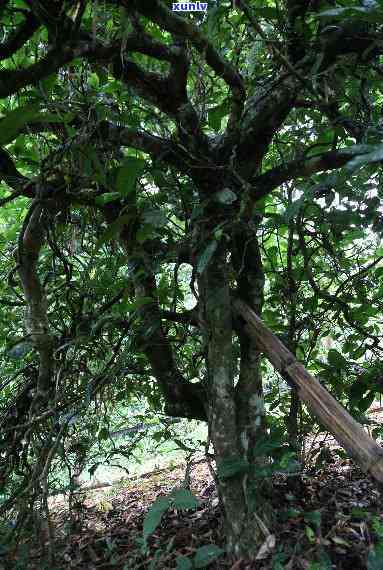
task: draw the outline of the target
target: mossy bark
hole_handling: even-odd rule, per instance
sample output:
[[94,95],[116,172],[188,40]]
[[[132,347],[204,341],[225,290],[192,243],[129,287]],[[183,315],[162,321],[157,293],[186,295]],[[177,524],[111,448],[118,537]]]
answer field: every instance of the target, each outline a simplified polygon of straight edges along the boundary
[[[265,423],[261,375],[260,370],[260,355],[255,342],[241,330],[237,331],[240,341],[240,369],[239,378],[235,386],[233,342],[234,327],[232,316],[229,273],[232,268],[228,261],[228,251],[224,243],[220,243],[213,260],[205,270],[200,280],[199,286],[204,312],[203,317],[207,327],[206,333],[209,394],[209,427],[210,437],[214,447],[219,483],[219,494],[223,508],[227,545],[228,550],[233,559],[254,560],[262,544],[271,534],[270,528],[272,520],[271,510],[269,506],[269,485],[262,479],[257,476],[257,467],[261,467],[268,460],[264,457],[255,457],[253,452],[258,437],[265,433]],[[257,295],[262,299],[263,276],[258,272],[257,276],[253,272],[253,292],[258,289]],[[226,477],[228,464],[234,466],[234,474]],[[236,473],[236,466],[243,466]],[[255,253],[253,248],[248,255]]]

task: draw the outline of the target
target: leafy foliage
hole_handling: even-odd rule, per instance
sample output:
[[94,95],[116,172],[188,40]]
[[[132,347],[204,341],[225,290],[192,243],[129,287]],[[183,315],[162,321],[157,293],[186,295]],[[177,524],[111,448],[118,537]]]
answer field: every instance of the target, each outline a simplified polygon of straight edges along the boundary
[[143,528],[143,535],[145,542],[152,533],[156,530],[160,523],[163,515],[169,508],[174,508],[179,510],[196,509],[198,505],[198,501],[197,500],[188,489],[183,488],[179,489],[176,489],[166,497],[160,496],[156,500],[151,506],[145,517]]

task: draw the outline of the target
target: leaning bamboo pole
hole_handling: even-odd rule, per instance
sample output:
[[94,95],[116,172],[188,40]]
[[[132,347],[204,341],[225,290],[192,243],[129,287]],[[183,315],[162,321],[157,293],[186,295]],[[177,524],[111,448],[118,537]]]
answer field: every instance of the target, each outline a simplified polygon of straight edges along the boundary
[[296,389],[301,400],[305,402],[324,427],[330,432],[344,449],[349,453],[364,472],[370,474],[378,484],[383,485],[383,450],[367,433],[363,428],[305,368],[247,304],[240,299],[236,299],[233,304],[235,310],[245,321],[245,329],[248,335],[255,339],[260,349],[267,357],[272,364],[283,376],[287,376]]

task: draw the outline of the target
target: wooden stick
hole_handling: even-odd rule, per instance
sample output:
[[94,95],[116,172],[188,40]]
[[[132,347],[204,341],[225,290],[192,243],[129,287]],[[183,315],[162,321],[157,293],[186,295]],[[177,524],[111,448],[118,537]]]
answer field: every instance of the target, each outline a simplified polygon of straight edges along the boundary
[[246,303],[237,298],[233,304],[234,309],[246,322],[245,329],[247,333],[257,341],[259,348],[267,357],[276,369],[283,375],[287,375],[291,382],[295,386],[302,401],[306,403],[320,422],[335,438],[344,449],[349,453],[364,472],[370,474],[378,484],[383,484],[383,450],[367,433],[363,428],[304,367]]

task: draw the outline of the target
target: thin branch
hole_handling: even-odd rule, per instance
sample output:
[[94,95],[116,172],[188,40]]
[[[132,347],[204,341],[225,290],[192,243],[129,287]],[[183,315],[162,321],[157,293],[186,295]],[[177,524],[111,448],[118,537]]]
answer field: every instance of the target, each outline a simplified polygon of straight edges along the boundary
[[[119,40],[106,46],[98,45],[96,57],[98,61],[106,60],[108,61],[117,54],[119,58],[130,51],[140,53],[156,59],[173,63],[177,61],[182,57],[182,53],[179,47],[173,46],[169,46],[161,42],[157,41],[143,31],[140,33],[133,33],[123,40]],[[88,57],[92,61],[92,54]]]
[[92,41],[79,41],[76,45],[61,45],[50,50],[46,56],[28,67],[17,70],[9,70],[4,69],[0,71],[0,97],[4,98],[19,91],[28,85],[32,85],[55,72],[61,67],[69,63],[74,59],[82,57],[96,57],[99,47],[94,45]]
[[273,190],[282,184],[297,178],[305,178],[318,172],[337,169],[343,167],[356,156],[366,154],[366,150],[362,148],[349,147],[337,150],[319,154],[309,158],[303,157],[280,165],[254,178],[251,183],[253,187],[251,191],[253,200],[256,201],[266,196]]
[[237,137],[238,141],[233,141],[231,132],[227,133],[217,148],[217,156],[224,161],[230,160],[240,175],[247,180],[258,170],[264,156],[275,134],[281,127],[292,108],[298,92],[298,84],[296,78],[289,73],[260,85],[253,96],[248,99],[242,116]]
[[373,343],[372,347],[379,348],[380,340],[379,336],[369,333],[367,329],[357,323],[352,317],[349,304],[338,297],[320,288],[315,279],[311,266],[310,257],[307,248],[302,226],[298,221],[296,227],[299,239],[299,245],[304,259],[305,273],[306,274],[311,287],[318,297],[331,304],[329,306],[338,306],[342,313],[346,322],[354,329],[358,331],[363,337],[372,339]]
[[291,63],[280,51],[275,44],[268,39],[262,28],[254,17],[251,11],[244,0],[238,0],[239,5],[255,30],[263,40],[268,50],[279,59],[286,69],[300,81],[304,87],[308,89],[315,97],[316,95],[315,91],[310,83]]
[[177,167],[184,172],[190,172],[190,158],[180,146],[170,141],[160,137],[134,129],[119,126],[107,121],[103,121],[98,127],[96,133],[103,140],[113,144],[117,144],[121,146],[129,146],[140,150],[151,155],[155,160],[164,161]]
[[[30,183],[30,180],[19,172],[14,163],[10,154],[4,149],[0,147],[0,180],[4,180],[8,186],[17,192],[29,197],[33,197],[34,194],[29,187]],[[2,200],[9,201],[8,197]]]
[[0,61],[6,59],[10,57],[24,45],[33,35],[38,28],[40,24],[36,17],[30,12],[27,12],[25,16],[25,20],[20,25],[10,36],[8,40],[0,45]]
[[182,313],[179,313],[175,311],[161,311],[160,315],[162,319],[180,323],[189,324],[199,327],[199,323],[198,321],[196,309],[191,309],[193,310],[186,311]]
[[126,3],[126,8],[131,10],[132,8],[152,21],[157,23],[161,28],[171,33],[189,40],[192,44],[199,52],[216,74],[224,80],[231,90],[234,102],[238,107],[238,114],[240,114],[245,96],[245,90],[243,81],[237,70],[227,61],[223,57],[213,46],[205,35],[190,21],[175,14],[171,11],[159,0],[134,0],[136,1]]

